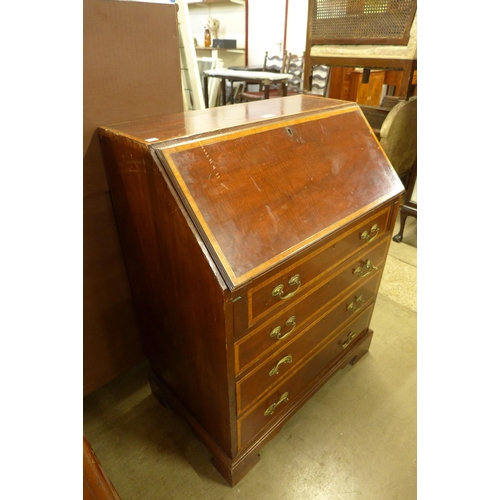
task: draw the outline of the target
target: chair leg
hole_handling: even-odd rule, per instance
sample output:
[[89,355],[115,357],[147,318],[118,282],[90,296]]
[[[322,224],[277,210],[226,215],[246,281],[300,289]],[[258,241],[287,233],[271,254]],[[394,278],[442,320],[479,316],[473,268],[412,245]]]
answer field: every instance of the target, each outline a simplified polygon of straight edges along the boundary
[[408,214],[400,214],[400,220],[401,218],[400,225],[400,229],[398,234],[397,234],[393,237],[393,241],[397,242],[401,242],[403,238],[403,234],[407,217],[408,217]]

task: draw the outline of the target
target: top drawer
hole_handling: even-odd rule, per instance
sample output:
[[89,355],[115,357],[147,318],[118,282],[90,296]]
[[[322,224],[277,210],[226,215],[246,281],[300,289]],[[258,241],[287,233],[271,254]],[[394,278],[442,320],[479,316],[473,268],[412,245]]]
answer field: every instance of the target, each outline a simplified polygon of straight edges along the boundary
[[259,283],[248,291],[247,312],[247,318],[238,318],[238,314],[243,315],[242,307],[246,300],[236,307],[235,322],[235,331],[236,337],[245,329],[279,308],[284,303],[288,304],[301,296],[301,292],[306,289],[317,279],[350,256],[384,235],[388,229],[390,212],[392,207],[388,206],[381,211],[366,217],[357,223],[349,226],[323,246],[266,280]]

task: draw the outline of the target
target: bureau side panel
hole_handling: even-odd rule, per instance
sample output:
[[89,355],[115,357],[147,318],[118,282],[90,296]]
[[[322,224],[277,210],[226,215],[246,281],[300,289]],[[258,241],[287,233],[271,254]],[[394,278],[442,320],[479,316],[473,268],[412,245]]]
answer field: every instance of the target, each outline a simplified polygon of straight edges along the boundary
[[230,455],[231,448],[230,402],[228,384],[226,325],[232,319],[226,311],[225,287],[182,207],[159,170],[148,148],[126,138],[101,131],[101,137],[112,198],[124,254],[146,349],[152,369],[176,400],[217,445]]

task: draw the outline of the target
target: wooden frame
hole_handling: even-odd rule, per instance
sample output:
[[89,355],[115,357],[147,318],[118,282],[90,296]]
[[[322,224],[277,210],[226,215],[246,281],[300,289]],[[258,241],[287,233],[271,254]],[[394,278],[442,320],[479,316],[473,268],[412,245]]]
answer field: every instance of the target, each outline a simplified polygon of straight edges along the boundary
[[[308,22],[305,57],[304,80],[305,84],[309,86],[312,68],[317,65],[323,65],[343,67],[361,67],[367,69],[402,71],[401,83],[396,97],[406,100],[413,95],[414,86],[412,84],[417,67],[417,61],[416,57],[399,58],[391,56],[380,56],[376,57],[360,56],[326,55],[311,55],[312,45],[345,45],[353,42],[348,42],[343,39],[330,37],[326,38],[314,38],[311,27],[311,20],[314,14],[314,8],[316,0],[309,0]],[[414,2],[404,37],[399,42],[395,39],[361,38],[354,42],[361,45],[369,45],[373,44],[380,45],[403,45],[408,44],[411,29],[416,13],[416,2]]]
[[417,59],[411,59],[380,58],[362,57],[318,56],[311,56],[310,51],[312,47],[308,39],[305,60],[304,82],[309,82],[312,67],[319,65],[339,66],[348,67],[360,67],[374,69],[399,70],[403,72],[398,97],[405,100],[412,96],[413,92],[412,82],[414,74],[417,69]]
[[[400,37],[393,37],[383,36],[385,28],[392,18],[391,6],[395,6],[397,11],[401,2],[398,0],[389,0],[386,5],[386,10],[378,12],[365,12],[364,6],[361,8],[360,2],[356,0],[344,0],[346,10],[344,16],[318,20],[316,14],[318,6],[318,0],[309,0],[308,31],[312,44],[319,45],[344,45],[348,44],[363,45],[367,44],[384,45],[407,45],[410,38],[410,32],[417,6],[416,0],[411,0],[403,32]],[[333,36],[325,37],[318,37],[314,36],[314,29],[317,22],[326,25],[333,33],[336,32],[334,23],[338,18],[344,26],[354,22],[353,27],[353,32],[358,32],[356,36],[344,37],[337,37]],[[380,36],[362,36],[363,31],[370,33],[377,32],[378,27]],[[330,6],[333,6],[335,0],[330,0]],[[369,1],[365,0],[364,5]]]

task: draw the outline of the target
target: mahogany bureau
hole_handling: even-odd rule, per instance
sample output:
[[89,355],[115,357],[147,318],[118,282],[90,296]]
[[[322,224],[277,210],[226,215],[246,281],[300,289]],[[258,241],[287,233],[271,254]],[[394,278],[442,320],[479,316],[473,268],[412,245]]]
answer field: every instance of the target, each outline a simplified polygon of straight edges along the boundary
[[295,96],[139,120],[100,128],[99,133],[119,232],[139,321],[151,366],[150,381],[154,394],[181,414],[213,455],[213,463],[231,485],[236,484],[258,460],[260,449],[302,405],[339,369],[360,359],[368,351],[372,337],[370,321],[400,202],[403,187],[356,103],[309,96]]

